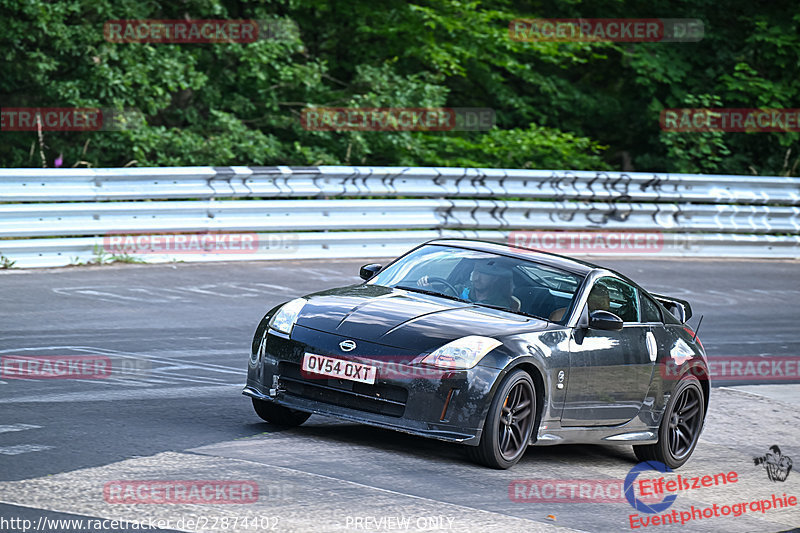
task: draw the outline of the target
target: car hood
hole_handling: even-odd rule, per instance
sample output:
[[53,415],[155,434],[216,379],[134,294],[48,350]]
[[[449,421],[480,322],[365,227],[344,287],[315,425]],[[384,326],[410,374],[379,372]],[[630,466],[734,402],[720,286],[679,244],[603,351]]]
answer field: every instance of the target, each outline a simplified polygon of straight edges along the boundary
[[329,290],[306,296],[307,301],[296,323],[304,327],[335,334],[343,337],[423,352],[435,349],[447,342],[469,335],[479,335],[495,338],[547,328],[547,321],[414,292],[374,285],[360,285]]

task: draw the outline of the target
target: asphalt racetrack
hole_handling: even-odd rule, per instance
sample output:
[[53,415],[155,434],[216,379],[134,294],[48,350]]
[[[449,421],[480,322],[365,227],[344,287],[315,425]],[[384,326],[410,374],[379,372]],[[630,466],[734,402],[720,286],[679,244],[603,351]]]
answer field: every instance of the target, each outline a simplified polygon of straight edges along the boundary
[[[458,446],[314,416],[299,428],[284,430],[259,421],[242,392],[251,337],[258,320],[275,304],[309,292],[358,282],[358,266],[366,261],[321,261],[140,265],[0,271],[0,356],[95,355],[110,358],[113,372],[103,379],[0,379],[0,531],[53,531],[138,531],[132,521],[171,531],[738,531],[787,531],[800,524],[800,508],[780,498],[800,497],[800,473],[793,469],[784,481],[771,481],[754,459],[776,444],[787,458],[800,459],[800,380],[716,381],[704,433],[691,460],[679,472],[683,477],[735,472],[736,482],[681,492],[668,512],[697,512],[683,524],[645,525],[641,520],[658,515],[638,512],[616,492],[617,502],[577,501],[554,496],[550,502],[533,501],[525,480],[539,480],[539,486],[584,480],[622,483],[636,462],[629,446],[531,447],[518,465],[504,472],[471,465]],[[689,299],[695,308],[691,326],[704,314],[699,334],[711,361],[754,356],[782,357],[796,362],[800,352],[800,270],[796,261],[595,259],[635,279],[650,291]],[[109,483],[121,480],[245,480],[259,487],[256,501],[228,504],[181,503],[117,504],[108,495]],[[60,519],[130,521],[125,525],[86,529],[86,522],[54,527]],[[701,509],[715,505],[741,511],[705,518]]]

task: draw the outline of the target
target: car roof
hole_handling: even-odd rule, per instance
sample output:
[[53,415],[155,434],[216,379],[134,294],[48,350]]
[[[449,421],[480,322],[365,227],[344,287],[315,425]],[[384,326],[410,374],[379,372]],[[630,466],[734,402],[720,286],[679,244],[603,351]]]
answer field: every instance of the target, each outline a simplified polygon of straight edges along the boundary
[[557,268],[573,273],[585,276],[593,270],[603,268],[594,264],[557,254],[538,251],[517,246],[512,246],[502,243],[469,239],[435,239],[424,243],[439,245],[457,247],[512,257],[530,261]]

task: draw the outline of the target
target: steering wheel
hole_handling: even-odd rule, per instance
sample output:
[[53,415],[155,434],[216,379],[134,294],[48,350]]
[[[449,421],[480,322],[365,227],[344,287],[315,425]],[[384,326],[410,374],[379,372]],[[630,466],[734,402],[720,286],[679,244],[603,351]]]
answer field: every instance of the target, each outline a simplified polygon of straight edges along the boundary
[[446,279],[439,277],[434,277],[428,276],[428,282],[432,284],[434,283],[438,283],[445,286],[447,288],[452,292],[452,295],[458,297],[459,295],[457,289],[450,283]]

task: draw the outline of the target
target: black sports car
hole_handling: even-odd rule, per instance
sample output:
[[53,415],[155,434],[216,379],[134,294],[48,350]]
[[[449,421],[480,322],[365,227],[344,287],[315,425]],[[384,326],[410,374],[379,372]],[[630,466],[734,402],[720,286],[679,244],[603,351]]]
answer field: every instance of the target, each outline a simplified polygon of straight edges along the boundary
[[487,242],[460,240],[435,240],[417,247],[386,266],[370,264],[360,268],[364,283],[318,292],[271,309],[261,321],[254,335],[244,395],[251,396],[256,413],[271,424],[298,425],[316,413],[466,445],[475,461],[494,468],[509,468],[521,458],[528,444],[599,443],[632,445],[638,459],[659,461],[674,469],[685,463],[693,451],[703,426],[710,390],[705,352],[695,333],[684,324],[691,315],[690,305],[682,300],[651,294],[617,272],[575,259]]

